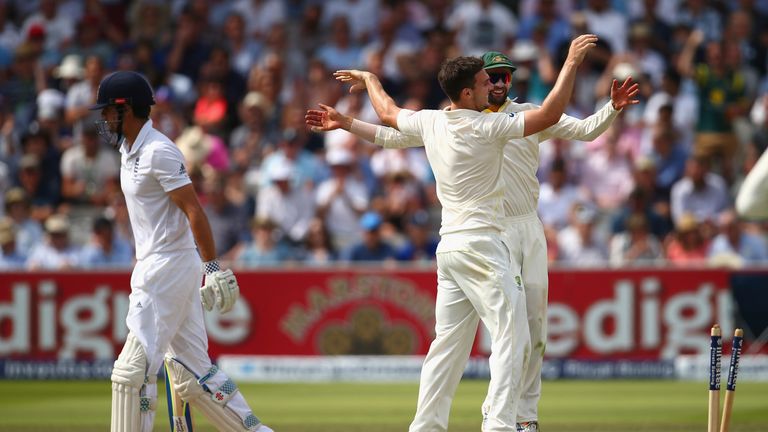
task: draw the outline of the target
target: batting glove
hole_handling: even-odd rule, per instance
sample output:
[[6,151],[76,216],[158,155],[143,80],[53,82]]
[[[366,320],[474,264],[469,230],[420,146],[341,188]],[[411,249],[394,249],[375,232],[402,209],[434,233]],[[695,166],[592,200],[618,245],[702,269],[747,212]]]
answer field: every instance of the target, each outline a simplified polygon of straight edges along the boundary
[[203,286],[200,290],[202,304],[206,311],[211,311],[215,306],[221,313],[225,313],[231,310],[239,296],[239,285],[232,271],[229,269],[221,271],[218,261],[210,261],[203,264],[205,272],[205,282]]

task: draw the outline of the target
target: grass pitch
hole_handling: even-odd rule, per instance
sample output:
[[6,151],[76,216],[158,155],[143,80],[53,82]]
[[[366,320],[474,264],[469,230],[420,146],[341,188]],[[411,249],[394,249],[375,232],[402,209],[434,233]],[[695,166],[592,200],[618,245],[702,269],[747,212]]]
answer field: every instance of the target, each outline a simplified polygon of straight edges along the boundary
[[[544,381],[544,394],[540,406],[541,427],[547,432],[706,431],[707,405],[707,383],[701,382],[612,380],[608,381]],[[271,384],[241,384],[240,388],[260,418],[278,432],[405,432],[413,416],[418,388],[416,383],[394,384],[333,383],[327,384]],[[37,431],[107,431],[109,426],[111,389],[108,381],[0,381],[0,431],[28,432]],[[768,431],[768,383],[743,382],[738,384],[730,432]],[[480,431],[480,406],[484,398],[487,381],[464,380],[459,388],[453,404],[450,423],[450,431]],[[167,417],[164,387],[160,384],[155,431],[170,431]],[[215,430],[198,414],[193,413],[197,431],[206,432]]]

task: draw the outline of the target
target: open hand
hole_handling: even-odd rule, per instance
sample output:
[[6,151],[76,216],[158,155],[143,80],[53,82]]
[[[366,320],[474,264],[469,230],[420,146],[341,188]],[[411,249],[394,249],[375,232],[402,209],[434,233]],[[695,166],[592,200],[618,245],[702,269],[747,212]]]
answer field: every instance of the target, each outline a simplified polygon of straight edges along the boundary
[[352,122],[351,121],[347,122],[348,118],[340,113],[332,107],[324,104],[318,104],[321,109],[317,110],[309,109],[305,116],[305,122],[313,132],[325,132],[342,128],[348,128],[347,124]]
[[347,83],[351,84],[349,92],[353,93],[365,90],[366,88],[366,77],[372,74],[370,72],[357,70],[339,70],[333,73],[335,79],[343,83]]
[[639,104],[639,99],[635,98],[639,91],[639,87],[638,83],[632,83],[632,77],[627,77],[625,81],[619,86],[618,81],[614,79],[611,88],[611,94],[610,94],[613,107],[615,110],[619,110],[629,105]]

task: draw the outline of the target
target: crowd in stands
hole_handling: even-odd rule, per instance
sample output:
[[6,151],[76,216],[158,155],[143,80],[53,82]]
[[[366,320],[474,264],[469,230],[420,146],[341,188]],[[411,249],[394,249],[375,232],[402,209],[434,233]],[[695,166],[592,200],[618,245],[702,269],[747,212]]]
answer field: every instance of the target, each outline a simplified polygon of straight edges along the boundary
[[587,118],[608,100],[611,81],[632,76],[640,85],[640,104],[625,109],[608,131],[591,143],[552,139],[540,145],[540,215],[546,230],[550,262],[565,266],[758,265],[768,263],[765,222],[740,220],[732,207],[742,180],[768,144],[768,1],[761,0],[141,0],[0,0],[0,269],[127,268],[134,262],[132,234],[119,184],[119,152],[100,138],[93,124],[100,112],[89,111],[102,77],[114,70],[135,70],[145,75],[154,87],[156,100],[151,115],[153,125],[177,143],[187,160],[187,168],[212,225],[219,256],[235,268],[286,265],[300,267],[356,262],[433,264],[440,218],[432,174],[423,149],[385,150],[341,130],[323,134],[313,133],[304,125],[304,112],[322,102],[365,121],[379,123],[365,93],[351,94],[331,76],[339,68],[367,69],[377,74],[399,105],[410,109],[441,108],[447,103],[435,77],[444,59],[494,50],[507,52],[516,65],[511,96],[519,102],[541,103],[555,80],[572,37],[589,31],[601,38],[581,67],[568,115]]

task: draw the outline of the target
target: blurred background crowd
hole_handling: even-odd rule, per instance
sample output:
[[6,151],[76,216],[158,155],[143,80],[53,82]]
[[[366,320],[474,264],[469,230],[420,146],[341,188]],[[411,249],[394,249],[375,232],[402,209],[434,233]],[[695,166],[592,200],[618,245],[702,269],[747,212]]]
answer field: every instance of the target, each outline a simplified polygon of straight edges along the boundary
[[568,114],[585,119],[608,100],[611,80],[631,76],[640,83],[640,104],[625,110],[607,132],[593,142],[550,140],[540,145],[540,215],[545,226],[551,263],[567,266],[698,265],[752,266],[768,263],[765,223],[741,220],[732,209],[739,184],[768,144],[768,1],[760,0],[187,0],[0,0],[0,269],[40,269],[131,267],[134,245],[119,182],[119,153],[100,139],[93,124],[100,114],[86,109],[95,99],[98,82],[109,72],[120,69],[141,71],[156,89],[156,103],[150,116],[155,126],[178,144],[213,228],[219,256],[237,269],[279,265],[311,266],[362,261],[433,263],[440,217],[432,174],[422,149],[384,150],[342,131],[315,135],[304,126],[304,111],[322,102],[363,120],[379,123],[365,94],[351,94],[331,77],[334,70],[359,67],[376,73],[399,105],[410,109],[439,108],[447,103],[435,77],[443,59],[495,50],[506,52],[517,66],[510,96],[518,102],[540,103],[550,90],[573,36],[590,31],[602,39],[582,66]]

